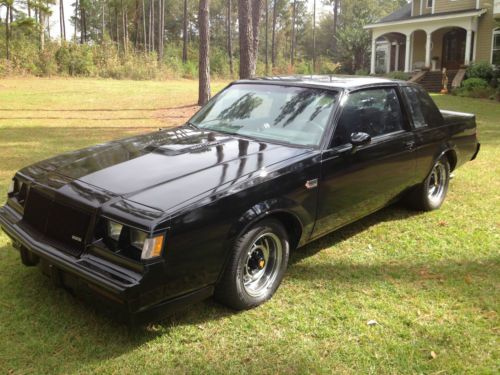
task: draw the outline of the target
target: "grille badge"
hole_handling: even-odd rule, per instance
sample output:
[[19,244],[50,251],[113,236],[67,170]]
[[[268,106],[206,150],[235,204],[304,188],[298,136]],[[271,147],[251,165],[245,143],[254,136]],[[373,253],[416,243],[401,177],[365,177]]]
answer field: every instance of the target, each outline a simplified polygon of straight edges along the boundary
[[74,240],[80,242],[82,242],[82,238],[75,235],[73,235],[71,236],[72,240]]

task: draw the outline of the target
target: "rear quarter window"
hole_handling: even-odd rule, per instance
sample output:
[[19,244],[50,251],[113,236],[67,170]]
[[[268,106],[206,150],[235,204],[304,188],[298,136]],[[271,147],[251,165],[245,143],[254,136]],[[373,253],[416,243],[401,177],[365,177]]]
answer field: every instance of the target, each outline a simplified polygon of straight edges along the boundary
[[417,128],[428,126],[434,127],[443,125],[443,119],[440,111],[428,93],[422,88],[415,86],[407,86],[402,88],[408,104],[410,114],[412,118],[414,126]]

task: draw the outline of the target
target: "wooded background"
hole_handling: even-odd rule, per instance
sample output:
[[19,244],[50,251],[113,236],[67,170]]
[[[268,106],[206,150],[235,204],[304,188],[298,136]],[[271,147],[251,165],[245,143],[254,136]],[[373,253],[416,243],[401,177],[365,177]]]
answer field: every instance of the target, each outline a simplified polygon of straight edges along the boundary
[[43,75],[99,76],[104,77],[142,79],[177,77],[194,78],[203,70],[213,76],[226,78],[249,77],[257,74],[368,73],[370,34],[362,27],[406,4],[406,0],[201,0],[77,0],[69,6],[63,0],[0,0],[0,28],[4,30],[0,37],[0,75],[26,74]]

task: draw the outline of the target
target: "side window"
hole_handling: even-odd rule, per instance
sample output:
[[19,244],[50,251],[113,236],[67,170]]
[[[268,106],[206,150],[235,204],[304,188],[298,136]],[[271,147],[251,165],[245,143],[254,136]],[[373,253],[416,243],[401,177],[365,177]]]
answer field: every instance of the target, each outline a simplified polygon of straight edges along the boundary
[[418,98],[418,94],[417,90],[413,87],[404,87],[403,90],[405,96],[408,104],[410,114],[412,118],[414,126],[417,128],[425,127],[427,124],[425,120],[420,102]]
[[438,126],[442,125],[443,119],[440,111],[428,93],[423,88],[410,86],[402,88],[407,100],[410,112],[413,119],[414,127],[419,128],[426,126]]
[[404,129],[404,120],[399,100],[395,88],[381,88],[358,91],[349,94],[336,128],[331,146],[333,147],[349,143],[351,134],[358,132],[364,132],[374,137],[390,133]]

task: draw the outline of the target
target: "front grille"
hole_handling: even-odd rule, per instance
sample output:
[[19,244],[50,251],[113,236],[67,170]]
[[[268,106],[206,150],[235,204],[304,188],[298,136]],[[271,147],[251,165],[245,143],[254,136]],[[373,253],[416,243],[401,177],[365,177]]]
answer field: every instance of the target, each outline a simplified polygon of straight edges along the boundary
[[29,193],[23,218],[23,223],[31,230],[42,236],[45,241],[58,248],[73,255],[78,255],[84,250],[86,234],[90,223],[91,218],[90,214],[53,201],[51,198],[32,188]]

